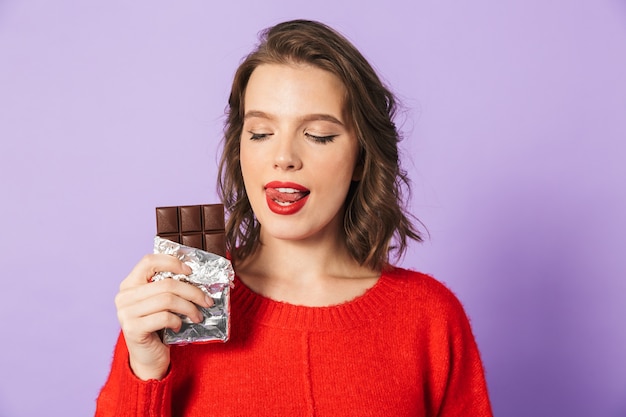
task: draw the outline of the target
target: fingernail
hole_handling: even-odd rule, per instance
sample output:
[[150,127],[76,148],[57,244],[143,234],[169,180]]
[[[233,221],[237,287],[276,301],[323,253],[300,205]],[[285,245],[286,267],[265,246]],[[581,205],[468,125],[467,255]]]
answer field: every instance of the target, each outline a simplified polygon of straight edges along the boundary
[[205,296],[205,302],[207,307],[211,307],[214,303],[213,299],[210,296],[206,295]]
[[183,270],[186,275],[190,275],[193,271],[191,267],[190,268],[187,264],[183,264]]

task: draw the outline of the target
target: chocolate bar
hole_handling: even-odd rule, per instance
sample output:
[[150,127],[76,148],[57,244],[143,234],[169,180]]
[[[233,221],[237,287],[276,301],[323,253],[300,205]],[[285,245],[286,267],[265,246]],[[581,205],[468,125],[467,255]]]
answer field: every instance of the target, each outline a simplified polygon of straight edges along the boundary
[[216,254],[225,258],[226,253],[225,239],[224,204],[207,204],[205,205],[173,206],[156,208],[157,235],[161,238]]
[[201,343],[217,341],[228,341],[230,330],[229,320],[230,312],[230,290],[234,277],[234,273],[231,262],[222,256],[156,236],[154,240],[154,253],[174,256],[191,268],[191,275],[177,274],[165,271],[158,272],[152,277],[152,281],[159,281],[165,279],[173,279],[188,283],[197,287],[213,299],[213,306],[206,308],[198,306],[203,318],[201,322],[195,323],[185,316],[181,314],[182,324],[179,330],[175,331],[169,328],[164,329],[161,335],[164,344],[176,344]]

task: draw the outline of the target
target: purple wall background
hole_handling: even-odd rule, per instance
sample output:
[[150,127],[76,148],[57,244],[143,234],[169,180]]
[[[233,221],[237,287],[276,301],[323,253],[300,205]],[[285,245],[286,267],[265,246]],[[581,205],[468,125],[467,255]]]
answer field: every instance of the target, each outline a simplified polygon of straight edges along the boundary
[[106,377],[118,328],[113,301],[118,285],[140,256],[151,250],[155,206],[215,202],[216,151],[230,80],[240,58],[252,47],[259,29],[285,19],[303,17],[324,20],[352,38],[406,104],[406,165],[414,182],[412,209],[425,223],[433,236],[426,244],[413,246],[401,264],[436,275],[456,292],[470,314],[484,360],[496,416],[626,417],[626,258],[625,254],[626,214],[626,3],[617,0],[413,1],[386,1],[366,6],[362,1],[272,2],[208,2],[110,1],[102,2],[0,0],[0,179],[2,187],[0,261],[0,314],[3,326],[0,361],[0,417],[50,415],[81,416],[93,414],[95,398]]

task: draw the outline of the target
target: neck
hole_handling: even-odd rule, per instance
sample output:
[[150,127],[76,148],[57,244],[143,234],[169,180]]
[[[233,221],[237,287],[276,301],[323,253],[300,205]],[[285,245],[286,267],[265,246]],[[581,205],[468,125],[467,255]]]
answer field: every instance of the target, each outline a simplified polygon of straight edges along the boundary
[[350,300],[363,293],[376,282],[381,272],[360,265],[349,253],[344,241],[341,237],[308,239],[294,241],[269,238],[261,234],[260,245],[254,253],[244,260],[239,260],[235,263],[237,275],[249,287],[254,291],[273,299],[302,305],[319,306],[337,304]]

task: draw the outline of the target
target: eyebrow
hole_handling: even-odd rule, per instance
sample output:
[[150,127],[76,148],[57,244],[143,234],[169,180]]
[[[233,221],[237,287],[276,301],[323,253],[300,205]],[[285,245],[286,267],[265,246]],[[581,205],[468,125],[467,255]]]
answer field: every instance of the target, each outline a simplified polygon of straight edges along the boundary
[[[327,121],[338,125],[344,127],[344,124],[340,120],[333,116],[328,114],[310,114],[303,116],[300,120],[304,122],[315,121]],[[261,111],[252,110],[245,113],[244,117],[244,121],[253,118],[261,118],[269,120],[273,120],[276,118],[271,115]]]

